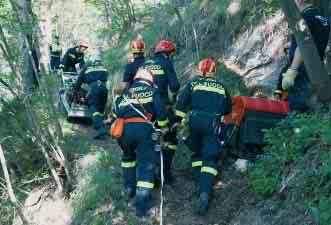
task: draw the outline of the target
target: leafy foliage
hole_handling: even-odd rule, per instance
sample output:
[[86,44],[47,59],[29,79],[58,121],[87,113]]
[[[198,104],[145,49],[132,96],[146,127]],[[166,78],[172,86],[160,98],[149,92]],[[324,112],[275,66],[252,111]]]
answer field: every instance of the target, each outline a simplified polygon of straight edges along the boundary
[[5,192],[1,190],[3,188],[0,188],[1,192],[0,190],[1,195],[0,198],[1,202],[0,213],[0,223],[6,225],[10,225],[13,220],[12,207],[8,199],[8,197]]
[[331,175],[331,153],[328,151],[331,143],[330,138],[330,133],[331,125],[330,121],[331,117],[330,110],[322,109],[316,112],[300,114],[292,114],[275,128],[266,132],[266,137],[268,144],[265,148],[265,154],[258,159],[256,163],[251,169],[249,174],[251,187],[257,193],[265,197],[269,197],[280,190],[285,178],[294,171],[300,177],[295,180],[300,188],[297,192],[303,191],[305,197],[304,201],[307,202],[307,206],[315,220],[324,225],[330,224],[331,219],[329,215],[331,208],[329,203],[331,198],[330,193],[331,183],[329,182]]
[[280,9],[279,1],[277,0],[263,0],[257,1],[244,0],[242,3],[244,8],[247,9],[247,19],[250,24],[258,22],[260,17],[264,16],[267,16],[272,14],[276,11]]
[[[133,225],[138,224],[136,220],[130,216],[126,210],[126,202],[124,197],[121,193],[122,187],[122,182],[119,165],[119,159],[115,159],[110,151],[93,145],[86,145],[85,148],[94,149],[96,157],[96,161],[92,163],[89,167],[80,172],[80,182],[79,189],[75,191],[73,199],[74,212],[73,225],[77,224],[82,225],[84,224],[89,225],[97,225],[106,224],[113,219],[117,218],[125,224]],[[94,210],[100,210],[100,208],[104,210],[99,212]]]

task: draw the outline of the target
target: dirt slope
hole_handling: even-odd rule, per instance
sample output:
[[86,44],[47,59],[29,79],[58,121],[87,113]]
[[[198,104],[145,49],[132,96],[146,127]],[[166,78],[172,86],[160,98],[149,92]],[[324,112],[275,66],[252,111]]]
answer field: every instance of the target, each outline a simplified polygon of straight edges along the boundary
[[[299,221],[306,221],[302,224],[315,225],[304,209],[302,202],[298,201],[300,196],[286,193],[281,196],[276,194],[273,198],[266,200],[258,197],[250,190],[248,182],[247,175],[236,171],[233,165],[234,160],[230,159],[221,166],[219,181],[216,186],[208,215],[204,217],[196,216],[193,211],[197,198],[190,173],[189,153],[186,147],[182,145],[175,159],[174,172],[175,181],[173,185],[164,187],[164,225],[171,225],[292,225],[301,224]],[[125,207],[124,197],[120,191],[109,191],[109,196],[102,196],[106,200],[101,204],[91,205],[84,213],[83,218],[76,218],[74,214],[75,208],[73,202],[77,201],[77,193],[85,191],[86,188],[94,189],[87,183],[89,179],[87,170],[94,168],[97,161],[96,152],[91,152],[82,156],[75,162],[78,173],[76,189],[72,194],[70,202],[54,194],[52,188],[41,188],[33,192],[25,204],[34,206],[28,207],[27,214],[36,225],[95,225],[100,224],[105,225],[110,224],[115,225],[150,225],[159,224],[157,216],[144,222],[136,220],[132,209]],[[117,185],[121,190],[121,173],[120,162],[121,152],[115,141],[109,139],[105,141],[94,141],[91,137],[92,129],[84,127],[76,127],[75,130],[80,132],[81,138],[86,138],[91,144],[91,148],[98,148],[98,151],[109,151],[115,161],[108,168],[119,177],[109,185]],[[157,209],[160,202],[159,189],[154,191],[154,205]],[[107,223],[91,223],[91,218],[102,216]],[[105,172],[96,170],[96,174]]]

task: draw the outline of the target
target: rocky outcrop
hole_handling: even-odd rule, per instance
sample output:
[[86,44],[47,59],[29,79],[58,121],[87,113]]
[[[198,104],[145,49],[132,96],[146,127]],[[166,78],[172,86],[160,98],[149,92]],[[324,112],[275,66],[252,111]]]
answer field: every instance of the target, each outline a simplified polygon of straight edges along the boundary
[[235,72],[241,76],[248,87],[262,87],[270,90],[274,88],[277,82],[280,70],[286,63],[286,55],[283,47],[287,45],[287,26],[282,13],[279,11],[273,15],[267,18],[258,25],[247,30],[238,36],[230,47],[226,49],[223,57],[220,61],[229,69]]

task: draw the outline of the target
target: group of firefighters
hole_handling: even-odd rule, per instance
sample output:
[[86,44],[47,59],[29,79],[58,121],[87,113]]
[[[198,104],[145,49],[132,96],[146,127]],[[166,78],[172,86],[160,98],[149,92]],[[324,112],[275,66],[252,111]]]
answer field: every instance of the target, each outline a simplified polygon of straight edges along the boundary
[[[198,195],[199,201],[197,212],[202,215],[207,212],[209,200],[212,190],[213,182],[218,173],[217,168],[217,161],[221,147],[217,137],[214,132],[215,119],[231,112],[231,98],[223,85],[216,78],[216,64],[212,59],[208,58],[201,61],[198,66],[194,78],[189,81],[184,88],[181,94],[177,97],[180,87],[172,61],[176,49],[174,44],[166,40],[159,41],[154,48],[154,56],[150,59],[144,59],[145,45],[141,39],[131,41],[130,47],[133,54],[133,61],[126,65],[123,81],[114,91],[121,96],[115,100],[114,117],[123,119],[124,126],[122,134],[117,141],[123,150],[122,166],[124,177],[124,189],[128,199],[136,197],[136,211],[138,216],[144,216],[150,207],[151,193],[154,187],[160,180],[163,173],[165,184],[172,184],[173,180],[171,169],[173,158],[177,148],[177,131],[183,124],[187,117],[186,113],[190,111],[188,123],[190,128],[190,137],[187,143],[193,153],[192,160],[195,181],[198,187]],[[157,136],[156,129],[163,135],[162,154],[154,149],[158,139],[154,137]],[[163,170],[160,172],[161,162]]]
[[[171,166],[178,142],[177,133],[186,123],[189,127],[190,135],[186,143],[192,151],[192,170],[198,193],[197,213],[204,216],[207,212],[213,188],[213,183],[218,173],[217,161],[222,148],[214,129],[222,123],[222,117],[231,112],[232,106],[231,98],[225,87],[217,78],[217,69],[216,62],[210,58],[203,59],[198,65],[191,78],[179,93],[180,87],[174,67],[172,59],[176,51],[175,45],[171,41],[161,40],[154,46],[154,54],[151,58],[145,59],[145,43],[140,39],[131,40],[130,48],[134,59],[126,65],[122,81],[113,91],[118,97],[113,100],[113,117],[117,126],[116,129],[122,129],[117,140],[123,151],[122,161],[121,165],[123,170],[124,190],[128,200],[135,198],[136,215],[142,217],[146,215],[151,206],[151,192],[164,175],[164,183],[171,185],[173,181]],[[88,47],[86,43],[80,42],[76,47],[68,50],[62,61],[57,61],[55,56],[52,66],[62,68],[68,72],[75,72],[78,62],[84,68],[80,73],[75,89],[78,91],[83,83],[87,83],[90,87],[88,104],[93,114],[94,127],[98,132],[97,137],[103,137],[107,132],[103,123],[105,106],[107,101],[107,92],[106,83],[108,74],[99,57],[95,58],[90,65],[84,66],[84,52]],[[284,92],[288,92],[288,99],[291,110],[305,111],[308,107],[307,103],[310,93],[309,86],[310,82],[296,41],[293,36],[289,53],[289,63],[280,76],[278,87],[274,94],[281,96]],[[329,22],[309,0],[295,0],[300,11],[310,30],[322,61],[328,41],[330,26]],[[160,134],[162,138],[162,150],[158,152],[156,147],[158,143]],[[53,47],[55,54],[57,49]],[[162,164],[163,171],[160,170]]]

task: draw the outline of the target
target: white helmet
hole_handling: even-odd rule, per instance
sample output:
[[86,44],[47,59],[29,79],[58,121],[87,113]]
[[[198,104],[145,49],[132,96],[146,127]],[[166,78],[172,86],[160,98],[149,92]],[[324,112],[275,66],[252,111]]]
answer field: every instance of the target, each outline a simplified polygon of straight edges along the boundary
[[87,49],[89,47],[87,41],[83,40],[80,40],[76,43],[76,47],[82,47]]
[[144,68],[140,68],[137,72],[134,78],[134,80],[141,80],[147,82],[151,85],[155,84],[154,83],[154,79],[153,75],[149,70]]

